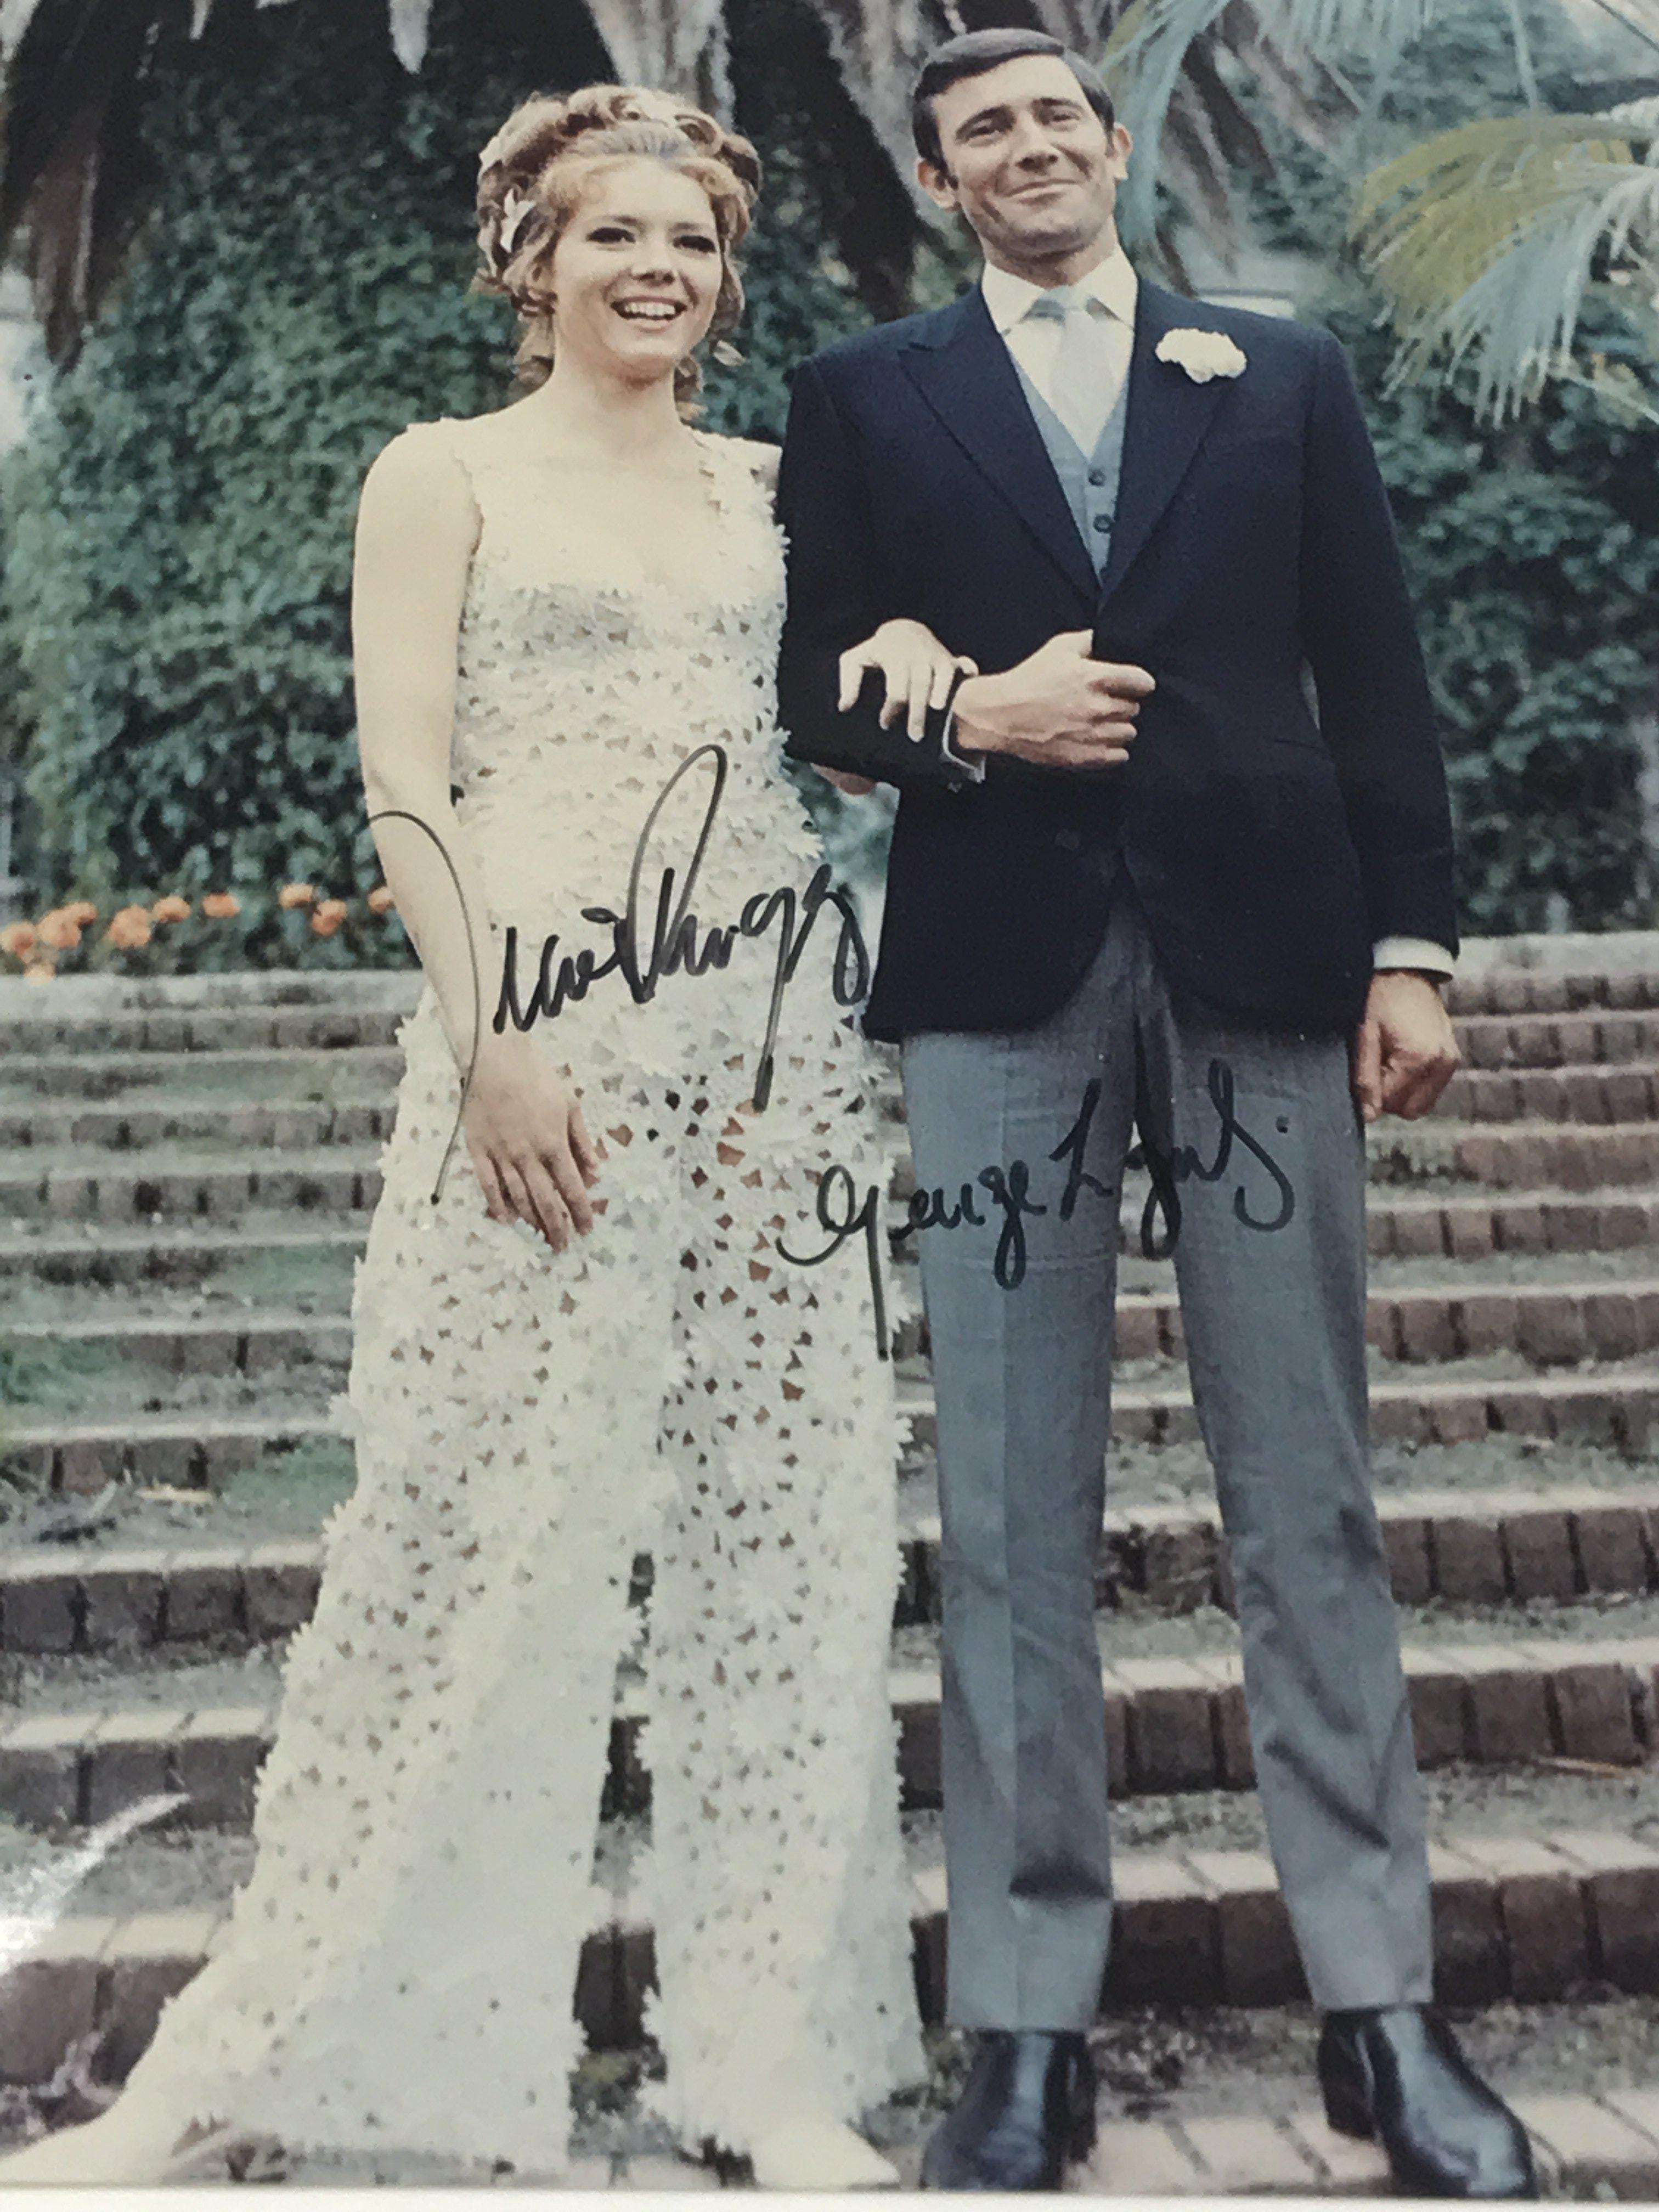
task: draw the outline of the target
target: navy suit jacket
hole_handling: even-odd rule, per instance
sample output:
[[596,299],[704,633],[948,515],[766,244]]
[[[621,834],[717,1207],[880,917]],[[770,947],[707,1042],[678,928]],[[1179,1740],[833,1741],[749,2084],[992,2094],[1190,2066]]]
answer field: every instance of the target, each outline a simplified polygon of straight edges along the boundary
[[[1309,1033],[1352,1028],[1364,1009],[1376,938],[1407,934],[1456,949],[1451,827],[1443,764],[1392,519],[1345,355],[1329,334],[1293,322],[1190,301],[1144,282],[1139,289],[1121,487],[1109,562],[1097,577],[979,288],[948,307],[845,339],[802,365],[795,381],[780,477],[779,514],[789,541],[789,596],[778,681],[791,757],[892,780],[900,787],[878,960],[864,1025],[890,1040],[923,1030],[1018,1030],[1045,1020],[1076,988],[1102,942],[1120,853],[1170,980],[1203,1010]],[[1091,629],[1097,656],[1143,665],[1157,678],[1126,763],[1095,770],[1043,768],[992,755],[982,784],[964,781],[940,750],[941,713],[921,744],[879,726],[878,678],[845,715],[836,710],[838,655],[889,617],[915,617],[988,672],[1006,670],[1058,632]],[[1225,331],[1248,356],[1243,374],[1200,384],[1156,349],[1176,328]]]

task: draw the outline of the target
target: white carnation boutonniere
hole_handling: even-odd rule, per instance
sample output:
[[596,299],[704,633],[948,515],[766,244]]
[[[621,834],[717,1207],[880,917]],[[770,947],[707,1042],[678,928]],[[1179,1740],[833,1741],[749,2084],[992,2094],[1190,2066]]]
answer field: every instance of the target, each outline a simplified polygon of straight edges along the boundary
[[1247,367],[1247,355],[1224,333],[1188,326],[1166,331],[1156,348],[1156,358],[1179,365],[1194,382],[1204,384],[1217,377],[1235,378]]

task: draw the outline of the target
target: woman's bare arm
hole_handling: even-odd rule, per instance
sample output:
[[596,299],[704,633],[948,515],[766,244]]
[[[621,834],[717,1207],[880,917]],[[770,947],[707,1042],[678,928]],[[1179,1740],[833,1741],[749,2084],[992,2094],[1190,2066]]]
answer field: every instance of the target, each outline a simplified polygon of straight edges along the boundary
[[[493,949],[481,868],[449,797],[459,619],[480,520],[465,472],[440,440],[416,428],[393,440],[370,468],[362,489],[356,532],[352,617],[359,744],[368,811],[416,817],[376,820],[372,828],[386,878],[434,992],[450,1046],[463,1072],[474,1056],[475,1009],[484,1023],[464,1127],[491,1218],[526,1219],[562,1250],[572,1226],[585,1233],[593,1218],[586,1194],[603,1154],[587,1136],[574,1095],[518,1031],[497,1037],[489,1025]],[[447,852],[460,881],[460,898],[442,854]]]
[[[460,878],[465,915],[433,840],[406,820],[376,821],[373,831],[388,883],[436,997],[446,1031],[463,1070],[471,1054],[475,997],[482,994],[488,1014],[489,946],[483,884],[451,802],[450,763],[459,619],[479,520],[465,473],[440,443],[417,429],[402,434],[383,450],[365,479],[357,520],[352,608],[358,738],[366,797],[371,816],[395,808],[414,815],[441,839]],[[476,989],[465,931],[470,918],[479,965]]]

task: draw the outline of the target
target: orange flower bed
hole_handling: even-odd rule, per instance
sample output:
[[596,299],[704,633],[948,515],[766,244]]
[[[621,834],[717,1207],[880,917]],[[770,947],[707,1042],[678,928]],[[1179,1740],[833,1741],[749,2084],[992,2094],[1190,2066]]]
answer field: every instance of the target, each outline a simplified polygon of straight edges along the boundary
[[332,936],[346,918],[348,912],[346,902],[336,898],[329,898],[319,902],[312,915],[311,925],[313,931],[319,936]]
[[280,889],[277,902],[279,908],[287,910],[311,905],[316,896],[314,885],[305,883],[289,883]]
[[81,942],[82,927],[64,908],[52,909],[41,918],[36,927],[37,942],[42,946],[53,951],[73,950]]
[[233,893],[217,892],[204,896],[202,902],[202,913],[210,919],[222,919],[234,917],[240,913],[240,902]]
[[371,910],[377,915],[384,915],[395,908],[395,900],[389,887],[383,884],[377,886],[368,894],[367,902]]
[[121,949],[138,949],[149,944],[152,933],[151,919],[147,908],[137,905],[131,905],[118,910],[112,917],[106,933],[107,941]]
[[156,901],[149,911],[155,921],[167,922],[182,921],[189,917],[191,908],[190,902],[177,894],[169,894]]
[[22,958],[33,950],[36,941],[36,933],[33,924],[19,920],[0,929],[0,951],[13,957]]

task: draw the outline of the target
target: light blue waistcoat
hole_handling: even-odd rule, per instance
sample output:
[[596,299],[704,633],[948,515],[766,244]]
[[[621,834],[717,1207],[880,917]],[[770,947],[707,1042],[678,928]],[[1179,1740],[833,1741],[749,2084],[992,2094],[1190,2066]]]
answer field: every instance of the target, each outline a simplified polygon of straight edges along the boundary
[[1103,572],[1109,557],[1121,475],[1128,382],[1127,378],[1091,455],[1086,455],[1018,362],[1014,363],[1022,387],[1097,574]]

